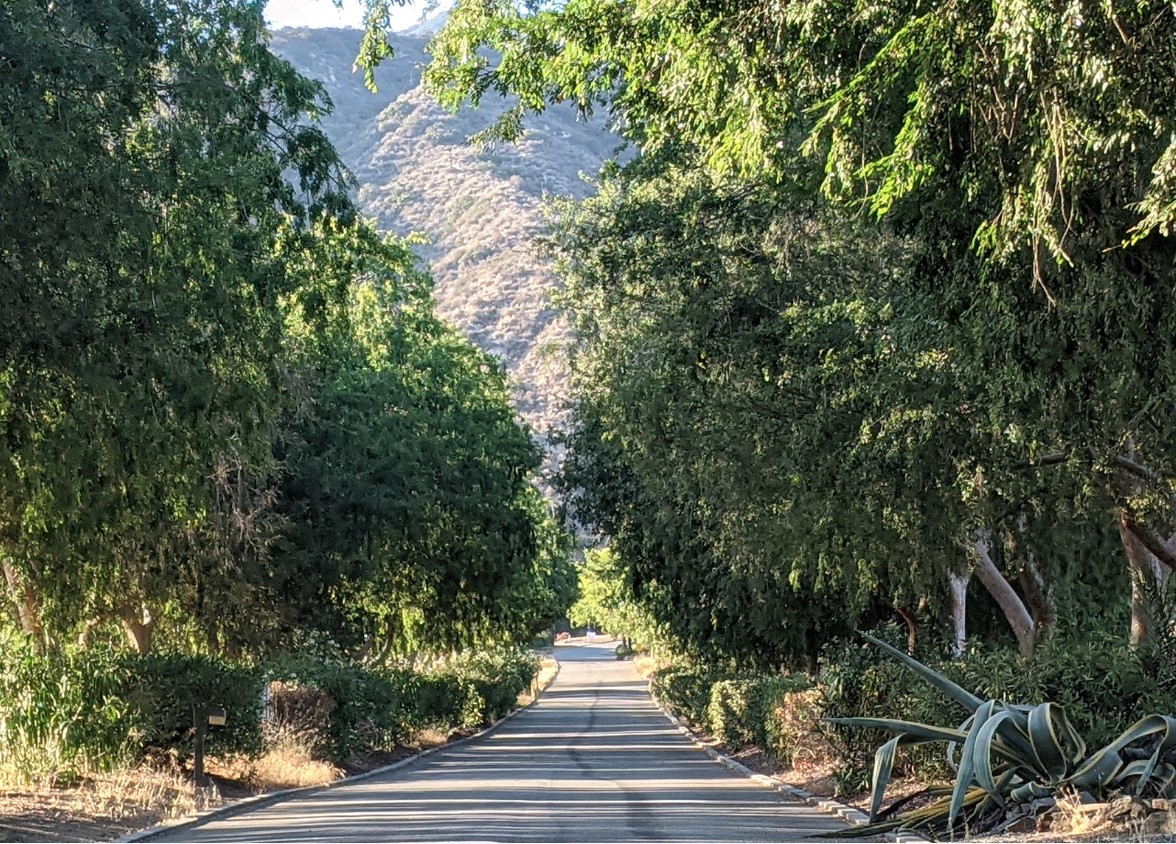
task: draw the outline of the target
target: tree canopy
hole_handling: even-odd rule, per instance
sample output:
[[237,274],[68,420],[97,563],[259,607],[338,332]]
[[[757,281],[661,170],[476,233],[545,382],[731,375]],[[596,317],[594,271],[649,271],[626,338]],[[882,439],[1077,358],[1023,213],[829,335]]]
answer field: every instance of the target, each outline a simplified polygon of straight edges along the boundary
[[459,1],[433,45],[427,80],[451,108],[501,94],[517,100],[494,134],[509,141],[523,132],[522,116],[560,104],[607,112],[636,157],[601,175],[596,198],[559,208],[551,243],[568,287],[564,302],[574,319],[577,414],[564,481],[579,516],[608,534],[653,608],[685,638],[731,653],[790,661],[838,631],[825,624],[824,599],[842,627],[892,609],[909,623],[958,621],[955,580],[974,573],[1025,651],[1088,604],[1127,613],[1119,597],[1134,584],[1133,639],[1146,636],[1140,583],[1165,579],[1172,565],[1173,375],[1173,108],[1162,87],[1173,69],[1174,11],[1158,2],[1121,10],[1095,5],[824,3],[630,3],[596,0],[553,5]]
[[539,455],[510,407],[500,366],[435,318],[428,278],[405,241],[384,238],[355,216],[350,178],[317,121],[331,107],[321,87],[270,52],[260,4],[235,0],[37,3],[18,0],[0,11],[5,83],[0,99],[0,381],[0,561],[16,622],[43,647],[69,636],[108,636],[120,626],[140,651],[162,634],[173,646],[227,652],[275,647],[307,631],[325,632],[370,655],[527,638],[571,602],[564,536],[529,486]]

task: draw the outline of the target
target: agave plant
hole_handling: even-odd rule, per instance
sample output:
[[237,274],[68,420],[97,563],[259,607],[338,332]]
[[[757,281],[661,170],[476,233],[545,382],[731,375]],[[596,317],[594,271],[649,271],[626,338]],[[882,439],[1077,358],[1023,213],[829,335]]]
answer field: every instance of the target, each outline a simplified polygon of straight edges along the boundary
[[[983,699],[877,638],[862,633],[867,640],[917,673],[972,714],[956,728],[880,718],[832,718],[827,721],[845,726],[877,729],[897,734],[877,749],[874,761],[869,825],[845,831],[848,836],[871,835],[890,830],[949,830],[966,824],[974,828],[985,818],[1004,817],[1017,806],[1054,797],[1061,788],[1100,794],[1115,792],[1164,797],[1176,795],[1176,718],[1154,714],[1141,719],[1108,745],[1090,754],[1061,705],[1049,702],[1028,706]],[[944,741],[956,778],[953,787],[930,791],[937,799],[925,806],[893,818],[878,819],[898,747]]]

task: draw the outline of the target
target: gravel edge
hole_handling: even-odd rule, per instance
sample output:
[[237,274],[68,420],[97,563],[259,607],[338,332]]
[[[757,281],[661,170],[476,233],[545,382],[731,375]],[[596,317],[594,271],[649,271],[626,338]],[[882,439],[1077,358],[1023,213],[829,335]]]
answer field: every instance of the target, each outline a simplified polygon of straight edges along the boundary
[[113,839],[109,844],[124,844],[152,839],[169,832],[199,826],[211,821],[230,817],[292,798],[316,792],[330,790],[380,776],[411,765],[430,755],[482,738],[496,731],[503,724],[536,705],[544,693],[559,675],[562,666],[555,656],[556,671],[543,687],[539,689],[534,699],[524,707],[516,708],[489,726],[469,736],[428,749],[396,762],[370,771],[336,780],[328,784],[281,790],[238,800],[233,803],[167,822]]
[[[648,690],[651,698],[665,717],[697,747],[704,751],[712,760],[766,788],[776,791],[790,798],[807,804],[825,813],[839,818],[852,826],[863,826],[869,822],[868,816],[857,808],[833,799],[816,796],[804,790],[791,785],[775,777],[758,773],[732,758],[718,751],[704,741],[688,726],[670,711],[655,695],[650,681]],[[883,833],[884,838],[897,844],[915,844],[929,840],[916,833],[905,831]]]

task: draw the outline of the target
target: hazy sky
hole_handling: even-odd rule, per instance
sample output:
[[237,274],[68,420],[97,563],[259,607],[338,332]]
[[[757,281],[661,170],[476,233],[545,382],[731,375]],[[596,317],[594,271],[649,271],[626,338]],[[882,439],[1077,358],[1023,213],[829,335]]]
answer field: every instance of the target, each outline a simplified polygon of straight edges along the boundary
[[[337,8],[331,0],[269,0],[266,9],[266,18],[272,28],[293,27],[361,27],[363,16],[363,0],[344,0],[342,8]],[[417,23],[426,4],[423,0],[413,0],[408,6],[400,7],[393,5],[392,16],[393,29],[407,28]]]

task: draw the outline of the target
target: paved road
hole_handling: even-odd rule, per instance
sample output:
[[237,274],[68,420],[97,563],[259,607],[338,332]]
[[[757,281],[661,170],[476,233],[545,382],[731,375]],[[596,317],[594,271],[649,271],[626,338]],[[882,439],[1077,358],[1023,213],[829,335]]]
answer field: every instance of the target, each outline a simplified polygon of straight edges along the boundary
[[436,753],[388,775],[312,794],[167,835],[165,841],[219,842],[298,841],[422,841],[455,840],[516,842],[697,841],[793,841],[839,827],[841,823],[805,805],[790,801],[716,764],[684,738],[655,707],[631,664],[614,660],[611,643],[558,648],[561,674],[536,706],[508,722],[490,736]]

